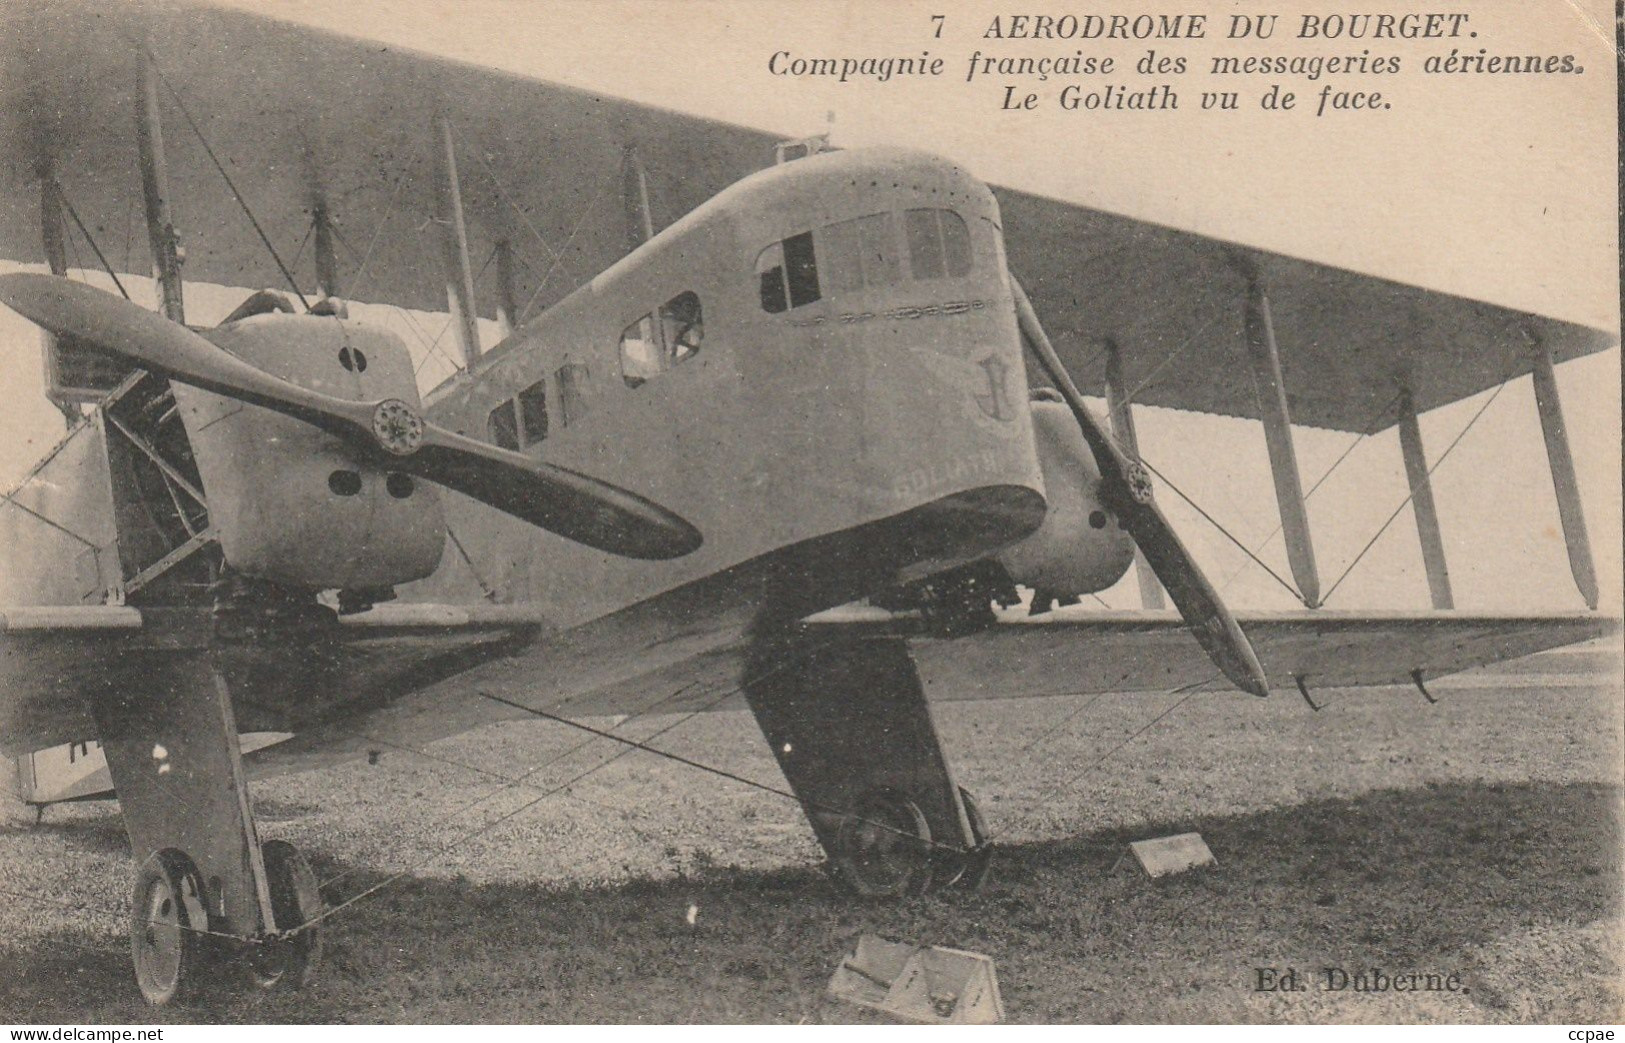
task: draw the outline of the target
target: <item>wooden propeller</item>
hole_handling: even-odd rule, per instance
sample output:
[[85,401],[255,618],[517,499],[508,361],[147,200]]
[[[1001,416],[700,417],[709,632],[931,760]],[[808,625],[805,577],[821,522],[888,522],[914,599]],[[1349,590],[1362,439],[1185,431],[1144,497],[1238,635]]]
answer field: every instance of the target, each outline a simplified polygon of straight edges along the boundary
[[1028,298],[1014,275],[1009,277],[1022,336],[1072,412],[1094,456],[1101,475],[1101,499],[1135,541],[1200,644],[1226,677],[1240,689],[1258,696],[1268,695],[1268,680],[1247,637],[1151,497],[1152,486],[1144,466],[1126,456],[1095,419],[1049,341]]

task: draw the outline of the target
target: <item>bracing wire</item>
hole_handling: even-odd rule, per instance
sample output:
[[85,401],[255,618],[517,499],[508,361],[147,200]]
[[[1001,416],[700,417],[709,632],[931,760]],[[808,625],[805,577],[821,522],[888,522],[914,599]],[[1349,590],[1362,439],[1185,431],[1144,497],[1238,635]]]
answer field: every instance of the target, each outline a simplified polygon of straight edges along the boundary
[[278,253],[258,220],[219,159],[199,126],[188,111],[177,90],[170,82],[152,52],[147,49],[146,54],[159,78],[170,94],[182,116],[198,139],[201,145],[253,227],[258,236],[304,309],[308,312],[311,305],[300,289],[293,275]]
[[[1402,387],[1381,409],[1371,423],[1354,438],[1334,461],[1306,491],[1303,498],[1306,503],[1316,492],[1349,457],[1359,445],[1373,434],[1377,424],[1398,402],[1404,392]],[[1283,526],[1279,518],[1273,528],[1253,550],[1260,553],[1278,533],[1282,531]],[[1227,577],[1219,586],[1221,593],[1246,569],[1244,564]]]
[[[1172,689],[1168,694],[1183,693],[1182,697],[1113,746],[1094,761],[1057,784],[1049,787],[1047,793],[1039,795],[1038,802],[1044,803],[1074,785],[1078,780],[1100,768],[1108,759],[1159,724],[1201,692],[1204,687],[1220,677],[1218,673],[1202,680]],[[1009,832],[1008,826],[985,839],[989,842]]]
[[1141,457],[1140,462],[1232,543],[1240,549],[1300,602],[1307,604],[1306,600],[1296,587],[1282,577],[1235,536],[1229,530],[1145,459]]
[[51,184],[53,194],[67,212],[73,222],[92,250],[105,271],[109,276],[120,293],[126,300],[130,300],[130,296],[111,264],[68,199],[58,182],[53,177]]
[[[1387,530],[1414,498],[1415,493],[1412,489],[1404,498],[1330,587],[1321,602],[1327,601]],[[1427,470],[1426,476],[1430,481],[1433,474],[1443,463],[1504,389],[1511,378],[1507,376],[1490,394],[1439,457]]]

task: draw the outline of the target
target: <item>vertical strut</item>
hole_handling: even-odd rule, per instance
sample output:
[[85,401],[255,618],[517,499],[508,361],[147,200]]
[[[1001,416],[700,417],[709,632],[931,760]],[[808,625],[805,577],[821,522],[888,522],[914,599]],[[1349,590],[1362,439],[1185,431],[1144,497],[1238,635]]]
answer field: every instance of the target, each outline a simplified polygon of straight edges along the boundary
[[450,122],[443,113],[435,117],[439,217],[443,262],[448,292],[448,302],[465,366],[469,367],[478,359],[481,350],[477,319],[473,274],[469,256],[467,232],[456,160],[454,137]]
[[[41,240],[50,270],[54,275],[63,276],[67,274],[66,235],[61,206],[53,171],[47,161],[39,169],[41,220]],[[42,329],[40,335],[46,370],[46,387],[53,390],[59,386],[57,342],[53,335]],[[70,427],[80,416],[77,406],[67,398],[59,398],[52,394],[52,402],[62,413],[66,422]]]
[[337,299],[342,294],[333,239],[333,231],[331,217],[325,201],[320,201],[315,206],[313,234],[318,296],[328,299]]
[[648,191],[647,175],[635,146],[629,145],[625,148],[623,160],[623,204],[626,217],[627,253],[634,250],[654,236],[654,225]]
[[497,316],[502,338],[510,336],[519,325],[520,307],[517,290],[517,275],[511,241],[504,237],[495,244],[495,259],[497,271],[497,287],[498,293]]
[[1246,339],[1260,401],[1261,415],[1290,566],[1299,591],[1306,605],[1313,608],[1320,603],[1320,585],[1300,481],[1286,395],[1268,297],[1257,278],[1249,278],[1245,308]]
[[158,75],[151,56],[143,46],[139,58],[139,86],[136,131],[146,220],[154,273],[163,313],[175,323],[185,322],[178,238],[172,222],[169,204],[166,163],[163,143],[158,88]]
[[[1106,354],[1105,376],[1109,415],[1112,432],[1118,443],[1132,460],[1139,461],[1137,438],[1132,411],[1132,402],[1127,390],[1123,372],[1120,346],[1113,340],[1107,339],[1104,343]],[[1136,573],[1143,607],[1149,609],[1161,609],[1165,607],[1164,592],[1142,553],[1137,546],[1134,553]]]
[[1544,340],[1536,338],[1532,374],[1533,389],[1547,451],[1549,466],[1566,543],[1571,572],[1579,591],[1588,607],[1595,610],[1598,603],[1598,585],[1578,486],[1578,482],[1561,406],[1550,347]]
[[1453,599],[1438,517],[1433,498],[1427,464],[1412,393],[1408,386],[1402,389],[1399,401],[1399,436],[1433,608],[1442,610],[1453,608]]

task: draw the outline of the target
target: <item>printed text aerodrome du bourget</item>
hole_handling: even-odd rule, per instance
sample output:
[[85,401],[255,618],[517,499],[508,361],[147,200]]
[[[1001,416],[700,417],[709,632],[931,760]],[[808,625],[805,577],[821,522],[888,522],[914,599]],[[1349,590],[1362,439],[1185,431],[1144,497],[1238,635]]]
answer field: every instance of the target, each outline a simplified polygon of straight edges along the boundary
[[[1313,112],[1317,117],[1342,112],[1378,112],[1393,108],[1392,76],[1411,70],[1434,76],[1584,73],[1573,54],[1532,53],[1518,42],[1481,40],[1471,12],[1306,14],[1077,14],[1057,12],[995,14],[971,24],[965,18],[935,15],[922,22],[921,47],[887,53],[832,55],[779,49],[767,56],[766,71],[771,77],[848,84],[960,79],[990,85],[999,110],[1029,110],[1051,103],[1072,111],[1161,110],[1182,108],[1179,77],[1206,73],[1198,107],[1219,110],[1238,108],[1238,93],[1228,89],[1251,77],[1274,77],[1252,96],[1263,110]],[[1338,77],[1298,104],[1293,79],[1316,83],[1326,77]],[[979,45],[954,54],[949,48],[954,41]]]

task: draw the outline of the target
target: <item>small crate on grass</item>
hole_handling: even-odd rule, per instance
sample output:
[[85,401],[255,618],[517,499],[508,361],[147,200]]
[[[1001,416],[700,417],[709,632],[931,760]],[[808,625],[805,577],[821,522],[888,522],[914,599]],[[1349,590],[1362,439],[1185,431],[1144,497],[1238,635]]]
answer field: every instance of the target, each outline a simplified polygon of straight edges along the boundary
[[1153,878],[1180,873],[1198,867],[1216,864],[1216,859],[1200,835],[1194,832],[1133,842],[1128,847],[1147,875]]
[[928,1024],[992,1024],[1002,1022],[1004,1013],[991,957],[981,954],[935,946],[927,947],[891,942],[869,934],[860,936],[855,952],[841,961],[827,990],[832,997],[891,1014],[901,1019]]

